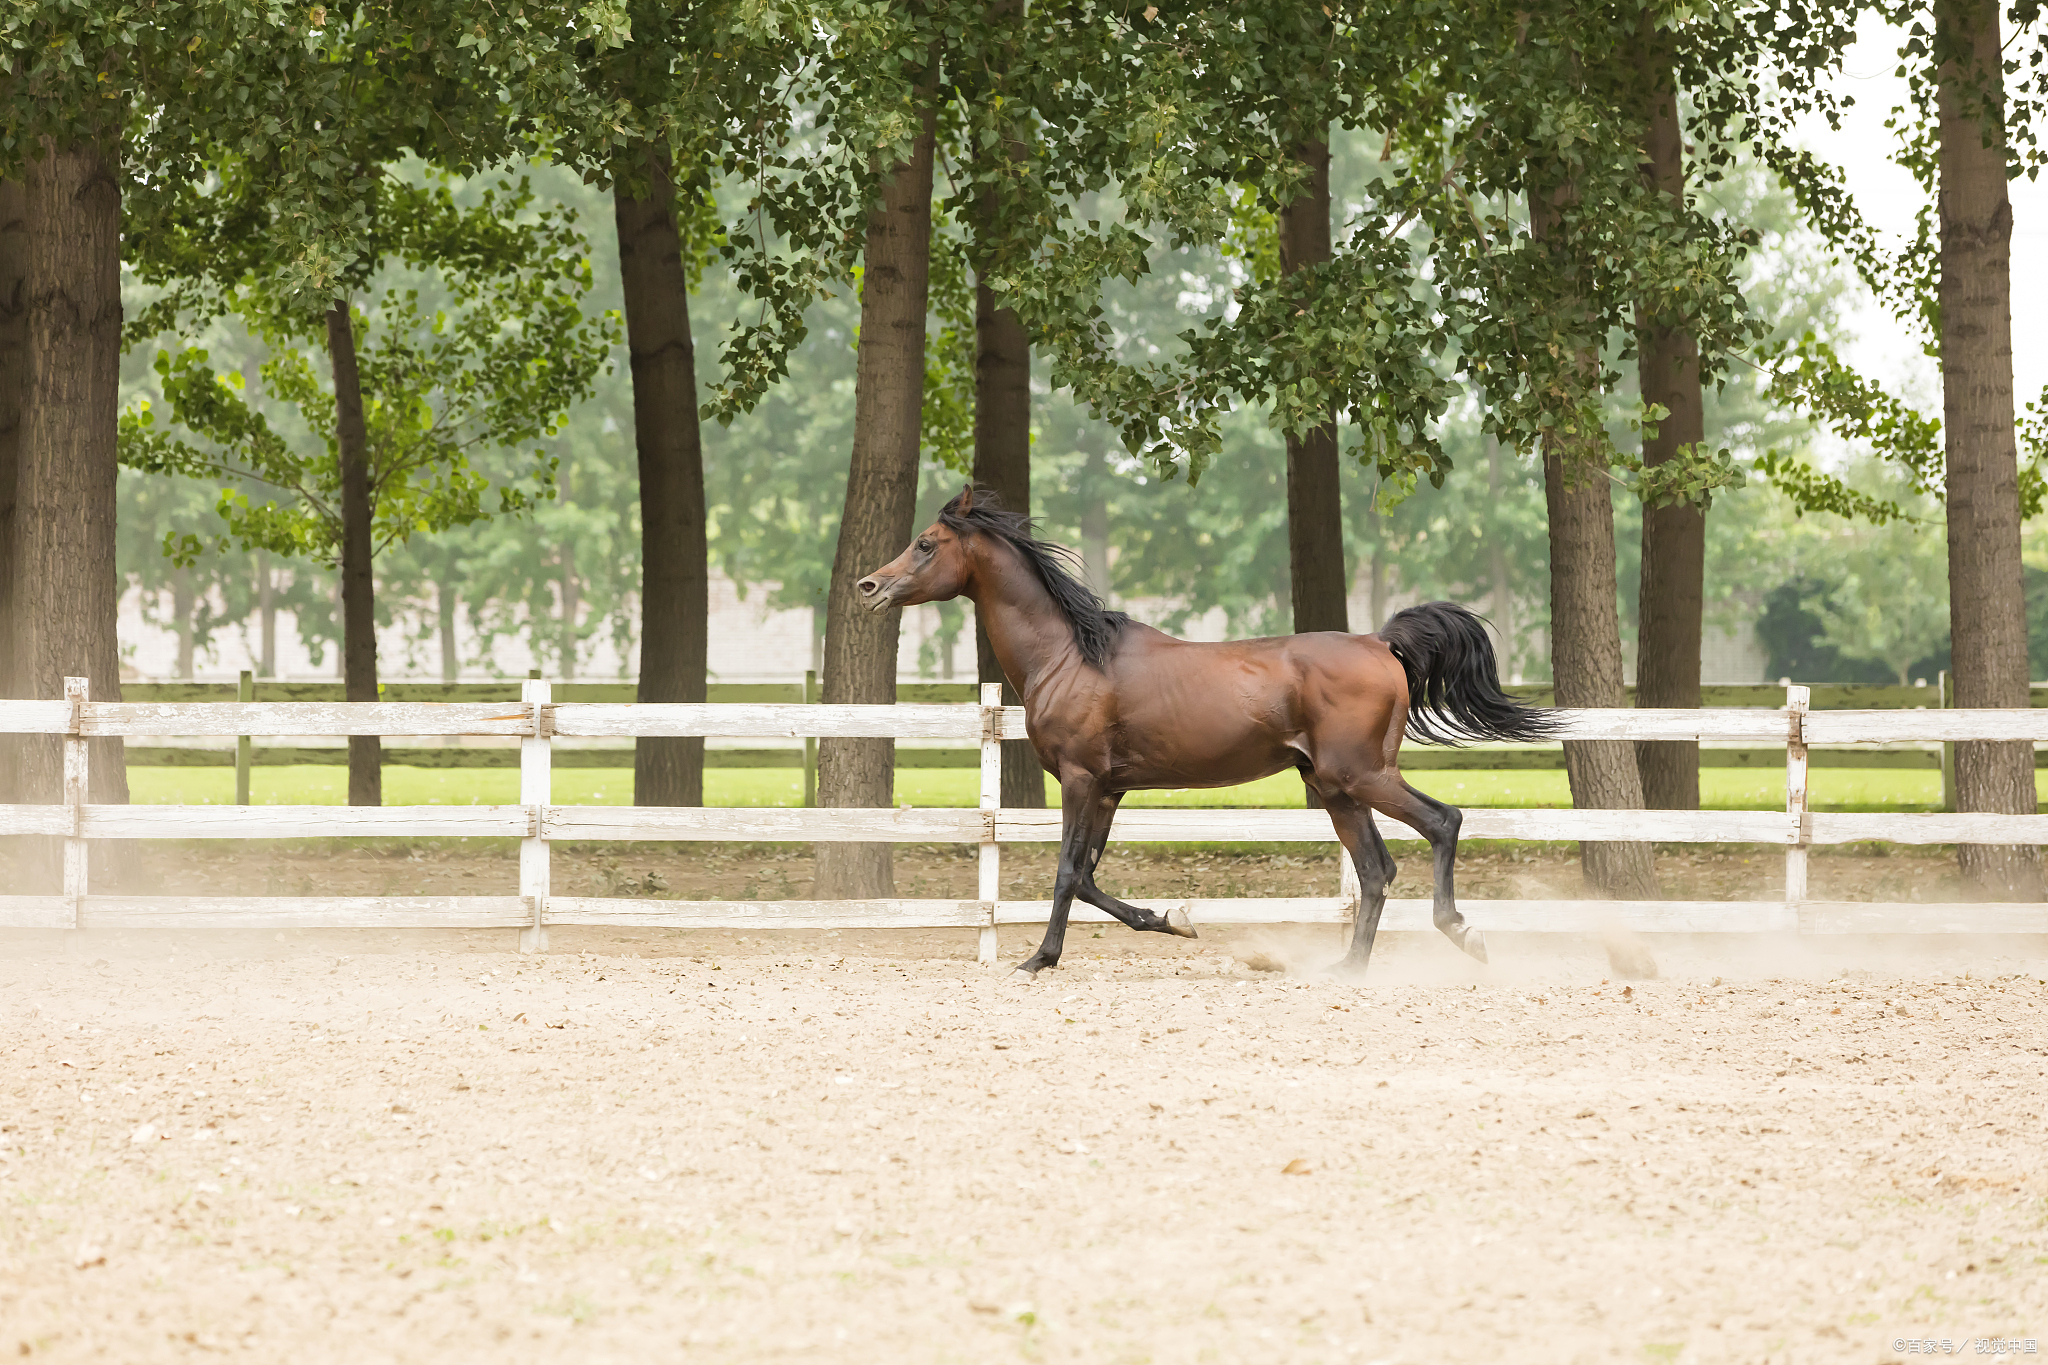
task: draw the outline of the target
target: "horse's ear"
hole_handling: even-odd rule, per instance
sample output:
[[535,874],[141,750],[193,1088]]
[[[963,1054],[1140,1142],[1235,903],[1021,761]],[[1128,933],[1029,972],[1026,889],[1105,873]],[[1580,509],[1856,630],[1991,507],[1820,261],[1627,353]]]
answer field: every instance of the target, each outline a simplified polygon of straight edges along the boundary
[[971,482],[964,486],[959,499],[959,512],[963,515],[970,513],[973,509],[974,488]]

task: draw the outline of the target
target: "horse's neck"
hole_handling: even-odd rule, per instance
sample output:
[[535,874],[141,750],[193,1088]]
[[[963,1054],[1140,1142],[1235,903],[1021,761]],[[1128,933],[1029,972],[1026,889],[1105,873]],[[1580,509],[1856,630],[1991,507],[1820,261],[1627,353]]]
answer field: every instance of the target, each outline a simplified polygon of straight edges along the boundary
[[1068,661],[1074,653],[1071,627],[1036,573],[1015,550],[991,535],[977,536],[975,571],[967,594],[976,606],[977,618],[1006,677],[1026,696],[1045,675]]

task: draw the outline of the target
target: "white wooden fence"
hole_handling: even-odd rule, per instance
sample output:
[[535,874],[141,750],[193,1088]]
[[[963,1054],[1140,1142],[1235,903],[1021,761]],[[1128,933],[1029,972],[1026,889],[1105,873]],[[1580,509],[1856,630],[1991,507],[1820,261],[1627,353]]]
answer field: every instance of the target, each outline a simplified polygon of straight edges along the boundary
[[[516,928],[522,951],[544,951],[550,925],[734,928],[979,927],[981,959],[994,960],[998,925],[1044,921],[1050,901],[1001,899],[998,879],[1003,845],[1059,840],[1060,812],[999,807],[1000,741],[1025,737],[1023,709],[1000,705],[999,688],[984,687],[982,705],[552,704],[548,682],[527,682],[521,703],[93,703],[82,679],[69,679],[64,701],[0,701],[0,731],[63,736],[63,803],[0,806],[0,835],[40,834],[64,838],[62,895],[0,895],[0,928]],[[2048,844],[2048,815],[1815,813],[1806,809],[1807,746],[1966,740],[2048,741],[2048,710],[1809,711],[1807,688],[1790,687],[1786,709],[1567,711],[1564,738],[1758,742],[1786,747],[1786,801],[1783,811],[1465,810],[1465,838],[1775,844],[1786,850],[1783,898],[1752,901],[1461,901],[1468,920],[1486,931],[1597,931],[1614,925],[1663,932],[2048,933],[2048,905],[1821,902],[1806,897],[1808,847],[1852,842]],[[88,739],[148,735],[247,735],[514,736],[521,741],[520,804],[507,806],[92,805],[86,801]],[[551,748],[555,736],[890,737],[980,744],[980,799],[977,809],[691,808],[554,805],[551,798]],[[86,852],[91,839],[366,837],[512,836],[521,840],[518,896],[128,896],[91,893]],[[979,888],[973,900],[735,902],[554,895],[550,882],[550,844],[557,840],[959,842],[979,845]],[[1121,811],[1113,835],[1135,841],[1334,842],[1327,816],[1309,809],[1139,809]],[[1326,897],[1173,900],[1198,923],[1347,922],[1357,909],[1358,887],[1347,860],[1338,892]],[[1383,929],[1428,929],[1429,901],[1389,900]],[[1075,906],[1075,922],[1108,921],[1101,911]]]

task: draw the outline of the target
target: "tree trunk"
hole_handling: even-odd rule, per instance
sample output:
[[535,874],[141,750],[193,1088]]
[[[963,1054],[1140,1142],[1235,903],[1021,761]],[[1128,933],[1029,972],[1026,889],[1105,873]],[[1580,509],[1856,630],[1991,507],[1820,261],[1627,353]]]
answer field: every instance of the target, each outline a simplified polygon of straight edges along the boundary
[[439,641],[441,674],[444,682],[455,683],[460,675],[460,661],[457,628],[459,602],[458,589],[454,583],[452,570],[445,579],[436,582],[437,633]]
[[[24,399],[29,384],[27,291],[28,233],[24,184],[18,180],[0,180],[0,697],[23,697],[16,674],[16,605],[14,595],[19,576],[16,514]],[[18,791],[20,738],[0,733],[0,804],[24,800]]]
[[[1334,406],[1327,409],[1329,420],[1304,435],[1286,434],[1288,523],[1292,620],[1294,632],[1348,631],[1347,593],[1342,534],[1342,505]],[[1306,193],[1280,209],[1278,247],[1283,277],[1331,259],[1329,151],[1326,141],[1303,142],[1296,153],[1310,171]],[[1321,809],[1320,796],[1304,778],[1305,806]]]
[[[1498,669],[1502,674],[1512,676],[1514,671],[1515,641],[1513,618],[1513,602],[1506,550],[1499,536],[1489,537],[1488,564],[1492,601],[1493,624],[1496,637]],[[1499,440],[1488,434],[1485,439],[1488,462],[1488,488],[1490,496],[1497,503],[1504,489],[1503,450]]]
[[[973,481],[996,492],[1004,506],[1023,515],[1031,514],[1030,341],[1015,310],[997,307],[993,290],[985,283],[986,260],[976,261],[976,374]],[[1033,745],[1014,739],[1001,745],[1000,800],[1005,807],[1044,808],[1046,775]],[[978,682],[1001,684],[1004,704],[1022,705],[1022,695],[1003,672],[977,615],[975,637]],[[1013,39],[1024,8],[1022,0],[987,0],[985,20],[992,28],[1007,30]],[[990,183],[976,206],[977,235],[985,228],[992,237],[1001,228],[999,192]],[[1002,127],[1005,137],[981,149],[986,162],[1029,159],[1029,147],[1007,135],[1015,130]],[[1015,58],[1015,42],[1004,43],[998,72],[1007,71]],[[1000,128],[1002,104],[991,90],[982,96],[997,113]],[[977,240],[977,248],[993,244]]]
[[260,677],[273,679],[276,675],[276,616],[274,573],[266,553],[259,550],[254,556],[259,624],[259,650],[258,669]]
[[1367,512],[1373,531],[1372,547],[1368,563],[1368,609],[1372,617],[1371,628],[1376,631],[1387,619],[1392,586],[1385,544],[1386,528],[1384,516],[1376,510]]
[[195,605],[191,569],[179,567],[173,569],[171,577],[172,610],[178,644],[175,676],[182,680],[191,680],[195,675],[196,635],[193,617]]
[[[379,694],[373,570],[373,500],[366,427],[351,315],[347,301],[337,300],[325,316],[336,397],[340,468],[342,649],[345,700],[375,702]],[[373,736],[349,736],[349,804],[381,806],[381,738]]]
[[[578,642],[577,623],[580,612],[580,591],[573,536],[565,534],[558,549],[558,565],[560,573],[558,653],[559,657],[559,676],[564,681],[574,680],[578,665]],[[563,506],[569,506],[572,492],[568,474],[565,470],[559,479],[558,498]]]
[[[1287,434],[1287,494],[1293,630],[1348,632],[1347,593],[1342,531],[1342,506],[1334,409],[1328,422],[1303,436]],[[1283,277],[1328,262],[1332,255],[1328,144],[1316,141],[1300,144],[1295,154],[1310,170],[1306,192],[1280,210],[1278,241]]]
[[[988,285],[976,283],[976,381],[973,481],[996,492],[1004,507],[1027,514],[1031,511],[1029,341],[1015,311],[997,308]],[[1045,804],[1044,769],[1030,741],[1011,739],[1002,745],[1001,800],[1005,807],[1043,808]],[[1004,674],[976,618],[977,677],[980,683],[1002,682],[1004,704],[1022,705],[1021,695]]]
[[[1940,309],[1954,697],[1957,707],[2029,707],[2028,653],[2019,513],[2010,304],[2011,205],[2008,193],[2002,95],[1987,111],[1976,86],[2002,87],[2000,7],[1995,0],[1944,0],[1937,8],[1937,52],[1953,55],[1940,71],[1939,112]],[[1962,810],[2030,814],[2037,809],[2032,745],[1982,742],[1956,745],[1956,804]],[[2033,846],[1963,845],[1958,852],[1964,881],[1982,893],[2006,899],[2039,900],[2043,893],[2039,851]]]
[[[1549,630],[1555,705],[1568,708],[1617,708],[1627,705],[1621,648],[1612,500],[1599,433],[1574,434],[1560,421],[1544,441],[1542,450],[1549,529],[1552,610]],[[1633,745],[1630,741],[1574,741],[1562,746],[1576,809],[1642,809],[1642,788]],[[1649,898],[1655,894],[1651,845],[1645,843],[1581,842],[1582,869],[1589,887],[1618,898]],[[1529,196],[1532,237],[1551,248],[1561,270],[1572,271],[1570,243],[1562,239],[1560,204],[1570,202],[1569,185],[1549,194],[1533,189]],[[1587,355],[1578,368],[1587,376],[1597,373],[1597,361]]]
[[[89,140],[58,148],[46,143],[41,159],[29,162],[25,185],[28,249],[26,277],[28,383],[22,406],[16,501],[16,679],[23,696],[60,700],[65,676],[86,676],[94,701],[120,700],[116,547],[117,420],[121,333],[120,264],[121,198],[114,157]],[[22,746],[21,794],[33,803],[61,800],[61,753],[55,736],[38,736]],[[96,803],[126,803],[128,794],[121,740],[91,744],[89,800]],[[56,874],[55,848],[32,858],[47,880]]]
[[559,636],[559,676],[564,681],[574,680],[578,666],[579,641],[577,637],[576,622],[580,609],[580,598],[573,544],[565,540],[559,554],[561,577]]
[[[1698,708],[1700,704],[1705,526],[1704,509],[1690,503],[1642,509],[1636,705],[1645,707]],[[1639,381],[1643,400],[1669,409],[1654,439],[1644,442],[1644,464],[1661,465],[1705,438],[1697,343],[1680,321],[1662,318],[1647,301],[1639,306]],[[1668,59],[1663,59],[1651,95],[1644,171],[1650,182],[1680,208],[1684,197],[1684,148]],[[1636,746],[1645,802],[1651,809],[1699,809],[1699,752],[1697,743],[1645,741]]]
[[[640,702],[703,702],[706,697],[708,646],[708,557],[705,493],[686,272],[669,163],[663,154],[649,153],[642,164],[648,185],[646,198],[634,198],[623,183],[614,198],[634,399],[634,419],[641,506],[642,557],[640,669],[636,696]],[[694,806],[703,804],[703,738],[638,738],[635,748],[635,803],[647,806]]]
[[[855,429],[843,512],[827,603],[821,700],[832,703],[893,703],[900,610],[873,613],[859,602],[854,583],[901,552],[914,531],[928,291],[934,116],[928,107],[908,161],[895,166],[883,183],[879,208],[870,218],[866,243],[857,362]],[[825,807],[881,807],[893,804],[893,742],[885,740],[823,739],[818,745],[819,802]],[[890,845],[830,843],[817,846],[814,895],[821,899],[883,898],[894,894]]]
[[[1616,708],[1626,705],[1619,627],[1612,504],[1604,466],[1593,464],[1555,435],[1545,443],[1544,467],[1551,550],[1552,664],[1556,706]],[[1632,744],[1627,741],[1576,741],[1563,745],[1574,807],[1584,809],[1642,809],[1642,789]],[[1650,845],[1642,843],[1582,842],[1582,869],[1590,886],[1621,899],[1649,898],[1655,894]]]
[[1108,466],[1106,454],[1099,448],[1089,451],[1081,476],[1080,530],[1084,572],[1090,585],[1107,605],[1112,602],[1107,499]]

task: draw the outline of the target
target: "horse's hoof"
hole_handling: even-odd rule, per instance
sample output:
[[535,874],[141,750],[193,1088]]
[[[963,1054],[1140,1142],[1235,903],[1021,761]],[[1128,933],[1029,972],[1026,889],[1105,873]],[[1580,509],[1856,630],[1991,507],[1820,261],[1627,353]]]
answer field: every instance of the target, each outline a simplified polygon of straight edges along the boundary
[[1363,984],[1367,973],[1367,961],[1346,956],[1325,969],[1323,974],[1336,981],[1348,984]]
[[1483,937],[1479,930],[1473,928],[1468,930],[1461,945],[1466,953],[1478,962],[1486,963],[1488,959]]
[[1184,906],[1171,909],[1166,916],[1167,931],[1177,936],[1194,940],[1199,937]]

